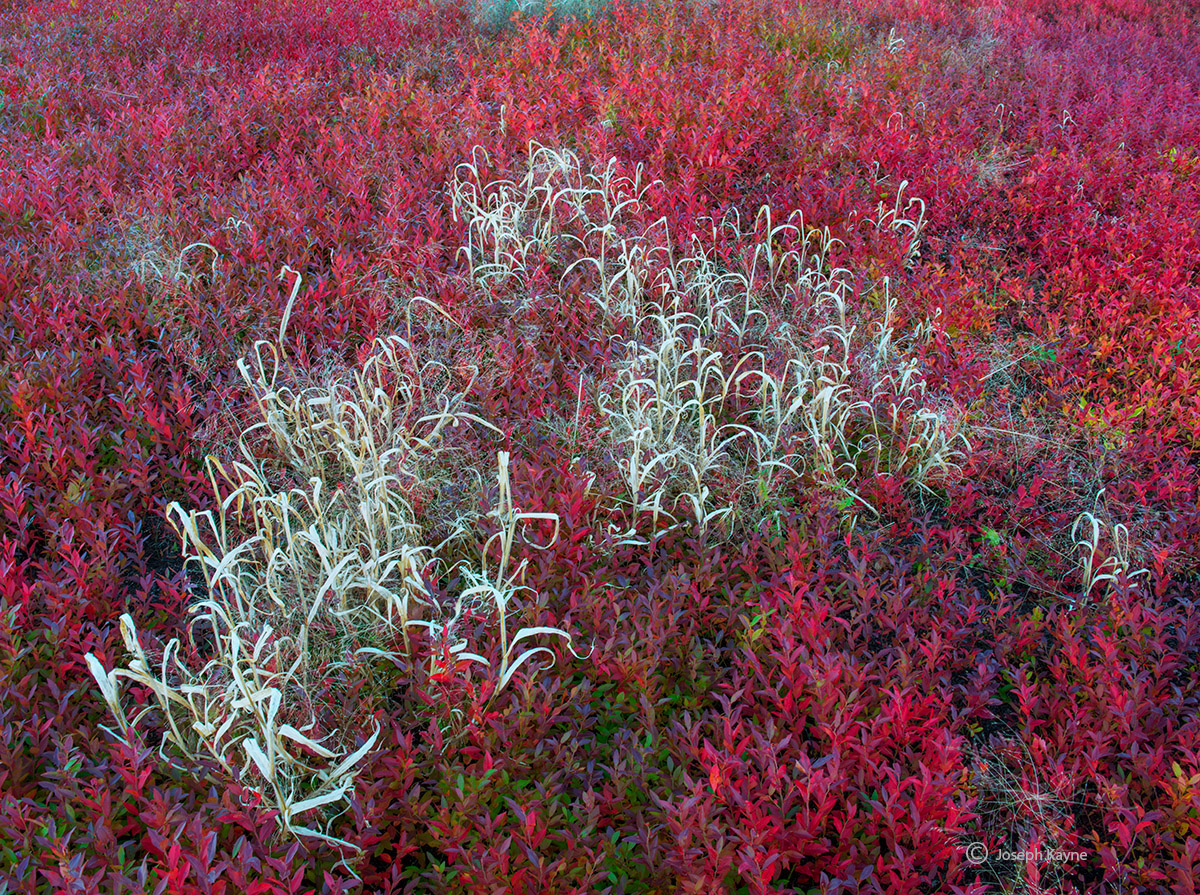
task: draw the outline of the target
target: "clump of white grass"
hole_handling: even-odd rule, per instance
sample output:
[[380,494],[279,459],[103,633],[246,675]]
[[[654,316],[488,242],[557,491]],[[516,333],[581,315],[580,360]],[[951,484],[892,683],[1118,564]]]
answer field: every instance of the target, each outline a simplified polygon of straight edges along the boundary
[[[751,253],[747,272],[723,270],[698,235],[692,236],[687,253],[676,259],[664,227],[664,244],[647,248],[648,232],[632,242],[624,237],[610,276],[605,256],[591,259],[602,287],[591,295],[614,325],[630,333],[614,366],[613,393],[601,394],[601,410],[618,451],[620,471],[632,505],[639,513],[648,511],[655,529],[661,516],[681,525],[674,512],[680,505],[701,532],[719,520],[736,521],[738,499],[732,496],[749,476],[747,458],[754,457],[769,483],[785,470],[795,474],[791,453],[781,453],[781,432],[799,408],[781,405],[785,386],[770,376],[766,350],[785,336],[786,329],[760,301],[760,295],[769,292],[776,304],[787,301],[787,289],[810,286],[814,272],[781,290],[789,264],[808,257],[813,248],[812,236],[789,222],[772,227],[770,208],[763,209],[768,235]],[[767,432],[731,417],[733,396],[756,374]],[[799,249],[779,250],[778,243],[789,230],[803,236]]]
[[617,372],[618,401],[601,405],[620,453],[620,469],[636,511],[650,511],[656,527],[660,515],[676,521],[669,509],[682,499],[700,530],[733,511],[732,506],[712,507],[710,482],[713,472],[726,466],[729,446],[751,433],[744,425],[720,422],[719,416],[738,374],[738,363],[728,368],[720,352],[707,347],[700,334],[702,328],[674,314],[657,318],[665,332],[660,344],[635,348]]
[[[858,472],[900,476],[928,494],[961,472],[961,463],[971,447],[965,433],[965,415],[947,398],[933,399],[911,351],[934,325],[928,322],[903,339],[894,332],[895,304],[886,277],[882,284],[882,317],[873,321],[847,307],[848,272],[825,263],[833,240],[789,223],[772,227],[769,208],[763,210],[768,236],[754,247],[748,273],[721,270],[696,238],[691,251],[660,273],[661,297],[638,306],[627,299],[623,305],[635,329],[652,335],[628,342],[626,355],[616,363],[615,392],[603,408],[617,442],[625,481],[635,508],[650,511],[654,522],[682,497],[700,528],[734,511],[733,501],[714,506],[714,486],[718,478],[733,476],[735,490],[750,479],[762,504],[774,499],[783,480],[810,473],[821,485],[875,512],[848,484]],[[753,406],[735,422],[719,422],[732,394],[749,396]],[[729,463],[734,442],[749,447],[749,462]],[[799,247],[780,251],[775,240],[789,231],[799,238]],[[775,308],[785,303],[808,310],[784,322]],[[712,346],[732,345],[729,356]]]
[[[191,670],[180,657],[181,641],[172,638],[158,662],[152,662],[142,648],[131,616],[124,614],[119,622],[126,647],[134,657],[126,667],[107,671],[92,653],[85,658],[124,737],[129,735],[149,707],[129,721],[120,700],[120,682],[123,678],[151,689],[167,725],[164,743],[169,742],[191,762],[203,757],[215,759],[228,774],[239,776],[279,808],[282,827],[293,835],[317,837],[342,846],[345,842],[300,822],[301,816],[343,800],[353,784],[355,769],[377,742],[378,727],[356,748],[329,748],[322,737],[313,733],[317,721],[310,708],[301,704],[304,694],[299,678],[306,658],[292,639],[279,636],[268,624],[255,631],[249,623],[235,621],[219,601],[207,600],[194,605],[195,623],[204,623],[212,630],[214,657],[198,671]],[[307,723],[302,720],[306,708],[310,711]]]
[[512,561],[518,530],[538,521],[553,522],[554,532],[549,543],[540,547],[525,541],[536,549],[550,549],[558,539],[560,521],[557,514],[544,512],[522,512],[513,503],[509,470],[510,454],[502,450],[497,456],[498,499],[488,516],[499,528],[484,544],[478,566],[460,563],[466,584],[460,593],[451,618],[420,623],[429,629],[437,648],[431,655],[431,677],[445,676],[460,663],[478,663],[490,669],[492,663],[481,654],[467,651],[470,641],[461,633],[470,621],[495,619],[498,629],[499,664],[493,697],[507,685],[518,670],[539,656],[550,657],[542,671],[554,664],[554,653],[546,646],[517,646],[535,637],[554,636],[562,638],[573,655],[580,659],[588,657],[575,652],[572,635],[558,627],[536,625],[523,627],[510,634],[509,627],[510,608],[522,592],[531,592],[522,582],[528,560],[523,560],[513,568]]
[[[908,336],[895,332],[896,303],[886,277],[870,291],[881,311],[849,307],[852,272],[829,263],[837,241],[825,230],[806,227],[799,212],[778,223],[767,205],[745,232],[735,211],[713,227],[711,244],[695,232],[682,252],[674,246],[663,218],[638,232],[630,222],[644,213],[643,197],[655,184],[642,184],[640,167],[632,176],[617,175],[615,161],[586,173],[576,155],[530,143],[527,172],[521,180],[483,181],[489,158],[479,149],[456,171],[453,188],[455,213],[467,223],[466,255],[477,280],[486,285],[519,280],[551,254],[561,260],[560,288],[568,285],[599,310],[615,349],[611,371],[600,379],[596,400],[616,462],[622,505],[649,519],[652,526],[693,524],[702,530],[736,521],[742,492],[758,494],[759,510],[774,501],[789,479],[809,480],[875,512],[851,487],[853,477],[867,473],[900,476],[928,495],[960,472],[969,449],[964,415],[949,397],[930,395],[914,352],[936,330],[936,319],[920,322]],[[881,202],[874,225],[900,236],[909,266],[918,258],[926,213],[921,199],[905,198],[906,181],[890,207]],[[743,246],[744,268],[732,271],[716,260],[715,245],[728,238]]]
[[[456,167],[452,184],[453,218],[467,223],[467,241],[459,253],[466,256],[474,277],[482,285],[506,286],[519,277],[536,258],[568,258],[573,245],[582,245],[585,239],[597,233],[609,234],[627,207],[638,204],[646,188],[642,186],[640,166],[631,178],[615,174],[615,161],[602,171],[584,174],[577,156],[569,150],[557,150],[530,142],[527,174],[519,181],[504,179],[483,183],[483,172],[491,164],[487,152],[476,146],[469,161]],[[572,227],[584,233],[584,237],[566,231]]]
[[[415,494],[439,461],[456,450],[445,437],[464,422],[499,431],[465,409],[467,386],[453,390],[450,376],[431,377],[432,365],[419,363],[411,342],[395,337],[381,340],[360,370],[334,381],[302,385],[283,347],[287,323],[301,283],[298,274],[275,342],[258,341],[250,359],[238,365],[261,419],[240,437],[241,460],[225,462],[210,457],[207,467],[218,509],[201,512],[171,504],[168,516],[183,540],[188,566],[199,571],[206,595],[189,608],[193,617],[183,638],[170,639],[156,663],[148,658],[130,616],[121,617],[122,634],[133,661],[109,672],[90,654],[86,659],[123,734],[128,735],[146,711],[129,721],[121,704],[119,683],[123,678],[151,688],[163,717],[166,738],[188,761],[208,755],[279,809],[284,831],[348,845],[328,834],[327,823],[304,818],[345,800],[358,767],[377,741],[378,730],[359,738],[353,724],[326,732],[316,704],[332,669],[360,669],[373,657],[411,653],[410,629],[451,630],[464,604],[494,602],[498,615],[501,661],[497,692],[545,646],[518,651],[516,645],[546,634],[572,639],[562,629],[539,626],[508,634],[507,608],[518,588],[508,567],[519,525],[557,516],[517,512],[512,506],[506,454],[500,455],[500,533],[485,545],[483,563],[448,624],[423,577],[446,543],[465,534],[464,518],[431,518],[431,509],[418,510]],[[253,444],[265,440],[286,469],[280,475],[256,457]],[[496,569],[489,567],[486,555],[497,537],[502,549]],[[439,544],[429,538],[438,527],[451,529]],[[202,652],[211,656],[197,669],[189,660]]]
[[1112,524],[1098,508],[1105,489],[1101,489],[1096,496],[1094,511],[1081,513],[1072,525],[1071,539],[1079,555],[1079,566],[1081,578],[1082,598],[1085,602],[1097,587],[1103,586],[1110,587],[1123,577],[1127,579],[1148,573],[1148,569],[1140,569],[1131,573],[1130,537],[1128,528],[1122,523]]
[[824,487],[843,495],[845,505],[857,504],[875,510],[847,484],[857,473],[900,476],[928,494],[961,472],[961,463],[971,446],[965,435],[965,416],[948,398],[932,402],[918,364],[908,353],[923,335],[920,328],[903,340],[895,334],[893,319],[896,303],[883,280],[882,317],[867,324],[851,323],[844,280],[828,280],[813,302],[817,320],[827,321],[803,342],[791,331],[780,339],[787,347],[783,369],[752,369],[742,376],[755,384],[756,407],[752,413],[756,424],[759,468],[765,470],[764,483],[773,484],[778,475],[808,468]]

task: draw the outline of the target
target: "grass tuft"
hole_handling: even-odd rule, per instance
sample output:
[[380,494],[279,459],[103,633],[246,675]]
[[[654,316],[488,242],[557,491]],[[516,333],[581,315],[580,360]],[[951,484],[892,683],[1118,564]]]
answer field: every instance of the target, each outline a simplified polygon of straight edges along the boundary
[[[395,336],[380,340],[358,371],[319,382],[297,368],[285,350],[286,328],[301,284],[298,273],[275,342],[259,341],[238,366],[260,420],[241,433],[239,460],[208,459],[207,469],[217,509],[200,512],[172,503],[167,514],[183,541],[188,565],[203,581],[205,596],[189,608],[193,617],[183,638],[172,638],[152,663],[128,614],[120,620],[126,647],[134,658],[126,667],[107,672],[90,653],[87,662],[124,736],[128,736],[146,711],[129,721],[119,698],[122,678],[151,688],[170,743],[189,761],[208,756],[278,807],[284,831],[348,846],[329,833],[331,807],[346,800],[357,767],[377,742],[380,730],[359,734],[363,719],[350,717],[328,692],[333,669],[361,678],[374,657],[412,654],[411,628],[423,628],[444,639],[463,621],[464,612],[495,608],[500,655],[496,693],[537,656],[554,656],[546,646],[528,646],[531,637],[562,636],[577,657],[569,633],[546,625],[523,628],[510,636],[507,611],[519,590],[524,561],[509,572],[519,528],[536,521],[559,521],[552,513],[520,513],[512,505],[507,453],[499,454],[500,503],[491,515],[501,527],[485,544],[479,570],[467,569],[466,585],[448,622],[426,581],[449,543],[465,539],[471,526],[438,486],[451,458],[463,470],[474,447],[453,444],[447,437],[464,423],[504,434],[465,408],[474,375],[455,389],[451,370],[419,359],[410,341]],[[460,641],[449,648],[460,658],[490,664]],[[319,809],[325,821],[310,820]]]

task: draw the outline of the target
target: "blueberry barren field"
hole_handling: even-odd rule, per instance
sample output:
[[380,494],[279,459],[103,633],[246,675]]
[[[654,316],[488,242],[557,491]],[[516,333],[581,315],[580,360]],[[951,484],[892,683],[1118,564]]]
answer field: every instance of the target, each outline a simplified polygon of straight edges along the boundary
[[0,5],[0,893],[976,893],[1193,893],[1200,866],[1200,474],[1200,11],[1185,0],[848,0],[569,4],[260,0],[37,0]]

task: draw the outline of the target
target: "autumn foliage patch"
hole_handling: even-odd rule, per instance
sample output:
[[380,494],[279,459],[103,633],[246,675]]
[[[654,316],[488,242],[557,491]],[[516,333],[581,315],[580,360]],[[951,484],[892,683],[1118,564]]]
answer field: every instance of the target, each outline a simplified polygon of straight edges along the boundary
[[1015,1],[999,4],[849,0],[532,5],[363,0],[330,6],[281,0],[56,0],[0,12],[0,892],[346,893],[1193,892],[1200,867],[1199,622],[1192,616],[1200,581],[1200,19],[1189,3]]

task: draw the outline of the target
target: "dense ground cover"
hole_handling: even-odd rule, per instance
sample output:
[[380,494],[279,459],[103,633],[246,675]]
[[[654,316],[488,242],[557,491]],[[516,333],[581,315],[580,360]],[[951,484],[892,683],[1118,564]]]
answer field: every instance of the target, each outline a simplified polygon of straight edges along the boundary
[[452,3],[74,0],[5,5],[0,16],[0,892],[1194,892],[1200,852],[1196,597],[1200,578],[1200,19],[1192,6],[1125,1],[668,3],[558,30],[527,23],[492,35]]

